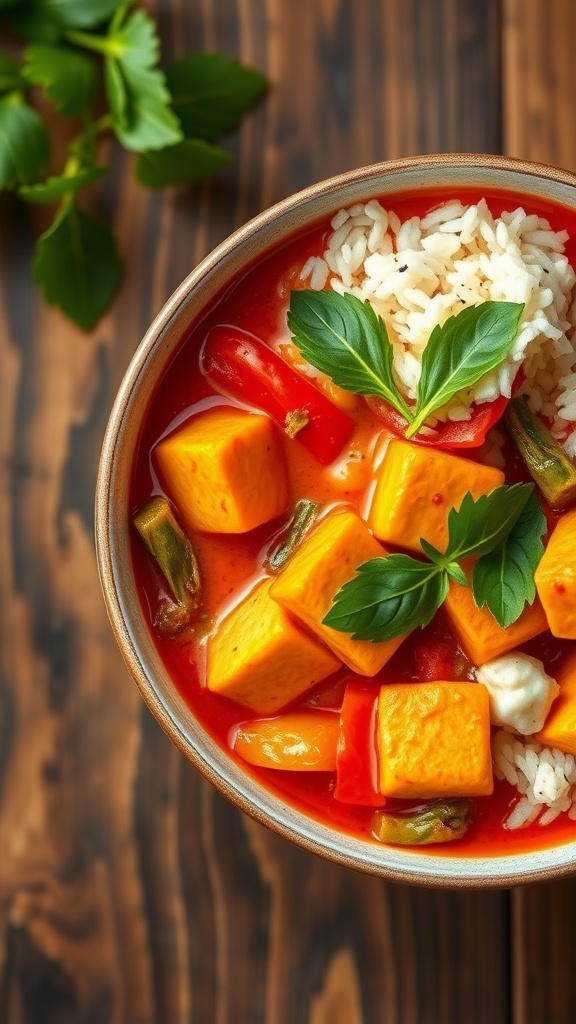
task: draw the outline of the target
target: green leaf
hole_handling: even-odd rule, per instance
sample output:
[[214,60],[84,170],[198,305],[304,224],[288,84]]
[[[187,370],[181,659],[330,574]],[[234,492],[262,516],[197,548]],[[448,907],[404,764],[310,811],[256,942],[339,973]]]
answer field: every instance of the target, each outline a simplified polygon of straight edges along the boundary
[[420,545],[423,552],[430,560],[440,565],[444,568],[446,565],[446,560],[444,554],[437,549],[424,538],[420,538]]
[[432,413],[447,404],[459,391],[473,387],[483,375],[496,367],[509,353],[516,337],[524,304],[488,301],[476,306],[464,308],[461,312],[447,320],[444,325],[435,327],[423,352],[415,415],[412,423],[406,433],[407,438],[413,436]]
[[294,342],[306,359],[319,370],[327,374],[342,388],[364,395],[378,395],[400,412],[409,420],[413,417],[398,393],[392,372],[393,352],[384,323],[371,306],[350,295],[340,295],[334,292],[292,291],[287,323],[294,336]]
[[[170,96],[163,72],[155,66],[159,57],[160,45],[154,20],[143,10],[137,10],[117,29],[100,41],[99,48],[105,52],[105,86],[111,110],[114,130],[120,141],[127,149],[139,152],[162,149],[175,144],[183,139],[179,121],[170,106]],[[81,37],[77,34],[73,38],[79,42]]]
[[22,1],[20,0],[0,0],[0,11],[3,11],[12,8]]
[[49,160],[50,150],[49,138],[44,122],[38,113],[26,104],[20,93],[12,93],[0,100],[0,189],[9,189],[32,181],[40,176]]
[[96,74],[92,61],[83,54],[65,47],[41,44],[35,44],[26,48],[25,55],[27,63],[22,71],[30,83],[42,86],[48,98],[54,105],[57,112],[65,116],[72,116],[81,112],[91,102],[96,86]]
[[219,53],[195,53],[186,55],[172,63],[166,70],[167,84],[172,96],[173,107],[180,120],[184,132],[187,137],[201,139],[210,142],[234,130],[243,116],[266,91],[268,84],[265,76]]
[[451,562],[446,565],[446,570],[451,578],[456,582],[462,586],[469,587],[470,583],[466,574],[457,562]]
[[136,167],[136,179],[149,188],[163,188],[171,185],[188,184],[205,180],[230,164],[233,159],[232,155],[224,150],[197,139],[185,139],[174,146],[168,147],[160,151],[148,152],[139,155]]
[[41,287],[48,303],[58,306],[68,317],[85,330],[90,330],[108,306],[120,282],[121,266],[113,235],[106,226],[83,211],[72,202],[65,201],[51,227],[38,240],[33,265],[35,279]]
[[212,176],[232,161],[232,155],[225,151],[200,140],[186,139],[174,146],[155,152],[148,152],[139,155],[136,167],[136,179],[149,188],[162,188],[172,185],[185,184],[202,181]]
[[476,604],[480,607],[486,605],[501,627],[506,628],[520,616],[526,604],[532,604],[536,594],[534,574],[544,551],[542,537],[547,528],[546,519],[539,503],[534,494],[530,495],[516,523],[502,543],[493,551],[480,558],[473,570],[473,591]]
[[65,174],[49,177],[46,181],[31,185],[21,186],[18,191],[19,195],[28,202],[37,203],[49,203],[60,199],[69,194],[84,188],[102,179],[108,172],[108,168],[104,166],[95,166],[83,169],[73,174]]
[[448,542],[444,557],[446,564],[472,556],[479,557],[492,551],[502,543],[517,522],[534,488],[533,483],[518,483],[513,485],[501,485],[488,494],[484,494],[475,500],[468,491],[458,509],[451,509],[448,515]]
[[107,20],[121,4],[120,0],[36,0],[35,7],[58,25],[64,28],[91,28],[100,24]]
[[25,87],[21,76],[21,70],[19,64],[6,54],[0,52],[0,94],[16,91],[20,91]]
[[448,586],[447,574],[438,566],[423,562],[403,554],[393,554],[383,558],[375,558],[359,566],[355,577],[344,585],[335,596],[332,607],[322,622],[342,632],[351,633],[354,639],[379,642],[405,635],[417,626],[426,626],[446,597]]

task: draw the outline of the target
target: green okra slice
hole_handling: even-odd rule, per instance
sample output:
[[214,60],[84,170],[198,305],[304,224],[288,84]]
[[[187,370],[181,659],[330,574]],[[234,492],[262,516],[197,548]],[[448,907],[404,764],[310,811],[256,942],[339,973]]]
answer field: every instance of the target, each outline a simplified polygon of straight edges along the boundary
[[576,502],[576,467],[561,445],[553,436],[543,422],[533,414],[524,398],[519,397],[511,400],[506,411],[506,423],[511,436],[528,470],[549,504],[556,508],[562,509]]
[[372,819],[372,830],[375,837],[383,842],[395,845],[424,845],[449,842],[462,837],[467,830],[472,820],[474,805],[471,799],[453,799],[451,800],[437,800],[418,808],[407,811],[394,812],[381,810],[375,812]]
[[201,584],[198,564],[191,542],[180,526],[170,504],[165,497],[156,496],[134,514],[133,521],[135,527],[167,583],[173,598],[161,600],[154,624],[162,634],[174,635],[189,625],[199,607],[201,595]]
[[264,569],[273,574],[277,574],[283,569],[287,562],[317,518],[321,507],[320,503],[307,499],[301,499],[296,503],[292,517],[279,541],[267,556],[264,562]]

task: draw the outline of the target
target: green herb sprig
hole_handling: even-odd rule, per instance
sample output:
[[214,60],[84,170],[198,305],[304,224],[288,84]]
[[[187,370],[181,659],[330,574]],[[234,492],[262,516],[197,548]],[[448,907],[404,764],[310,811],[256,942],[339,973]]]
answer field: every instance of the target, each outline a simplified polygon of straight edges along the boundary
[[[0,11],[9,18],[11,29],[25,44],[20,61],[0,52],[0,190],[14,190],[29,203],[58,203],[51,226],[38,238],[32,271],[48,302],[61,308],[66,315],[85,330],[90,330],[107,308],[119,285],[122,270],[114,238],[108,226],[78,206],[76,193],[102,179],[109,171],[97,160],[100,136],[111,131],[124,148],[137,154],[135,173],[141,184],[153,189],[205,180],[229,164],[233,155],[213,143],[232,130],[268,87],[264,75],[218,53],[190,53],[160,69],[160,42],[155,21],[145,9],[132,9],[131,0],[0,0]],[[57,115],[78,119],[81,128],[69,143],[67,161],[60,172],[45,178],[51,147],[47,123],[27,99],[30,87],[39,87]],[[102,111],[102,93],[108,108]]]
[[472,590],[477,607],[486,606],[501,627],[508,627],[535,598],[534,573],[543,552],[542,537],[546,530],[546,521],[540,505],[533,493],[534,484],[518,484],[501,486],[475,500],[468,491],[458,510],[452,508],[448,515],[448,539],[446,550],[441,553],[423,538],[420,542],[425,559],[419,559],[403,554],[393,554],[368,561],[357,567],[357,575],[338,591],[323,623],[340,631],[352,634],[354,639],[380,642],[405,635],[418,626],[423,627],[429,623],[447,596],[450,578],[462,585],[471,586],[461,561],[474,557],[478,559],[472,570]]
[[400,413],[407,421],[406,438],[414,436],[430,416],[449,402],[460,391],[471,388],[487,373],[492,370],[508,356],[516,337],[524,305],[510,302],[487,301],[476,306],[466,307],[433,330],[423,353],[415,406],[410,407],[402,396],[394,376],[392,347],[384,321],[370,305],[349,294],[341,295],[335,292],[301,290],[292,292],[287,321],[296,345],[304,357],[314,366],[331,377],[338,386],[360,394],[380,397]]

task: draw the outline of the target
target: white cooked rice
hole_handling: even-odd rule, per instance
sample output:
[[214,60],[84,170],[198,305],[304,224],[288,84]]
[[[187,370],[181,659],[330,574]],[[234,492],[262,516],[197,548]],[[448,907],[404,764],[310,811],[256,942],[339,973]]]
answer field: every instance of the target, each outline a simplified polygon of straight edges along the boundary
[[571,819],[576,820],[576,758],[557,749],[545,747],[533,739],[523,743],[513,734],[503,729],[496,732],[492,739],[492,752],[495,776],[500,779],[505,779],[519,791],[520,796],[505,823],[505,827],[512,830],[525,826],[538,819],[541,825],[550,824],[560,813],[567,813]]
[[462,392],[439,414],[438,419],[468,420],[471,403],[491,402],[501,394],[508,396],[518,367],[522,365],[527,379],[519,391],[528,395],[532,410],[547,418],[554,433],[572,457],[576,454],[576,303],[572,304],[572,290],[576,276],[564,253],[567,231],[553,232],[545,219],[519,208],[494,219],[485,200],[469,207],[456,200],[445,203],[422,218],[412,217],[401,223],[397,215],[375,200],[338,211],[331,222],[332,232],[324,255],[310,258],[301,272],[301,279],[318,291],[329,285],[339,293],[349,292],[371,303],[386,323],[394,350],[394,366],[399,386],[409,400],[416,397],[422,354],[433,327],[464,308],[491,299],[526,303],[516,343],[506,362],[482,378],[472,391]]

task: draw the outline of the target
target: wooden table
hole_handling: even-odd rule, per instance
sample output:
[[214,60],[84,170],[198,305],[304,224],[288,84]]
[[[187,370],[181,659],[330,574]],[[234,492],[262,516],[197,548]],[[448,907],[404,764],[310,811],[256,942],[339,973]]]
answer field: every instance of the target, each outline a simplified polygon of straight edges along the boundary
[[238,160],[218,181],[191,192],[148,193],[132,181],[132,159],[111,148],[112,175],[94,195],[94,206],[114,224],[128,265],[123,288],[110,313],[87,338],[42,303],[29,279],[34,226],[21,206],[3,200],[0,341],[1,490],[0,495],[0,1021],[4,1024],[565,1024],[576,1020],[576,977],[572,947],[576,882],[571,880],[510,891],[460,892],[417,890],[352,873],[305,854],[246,818],[222,800],[178,754],[148,715],[114,645],[101,598],[93,547],[93,490],[101,438],[116,388],[143,332],[170,293],[201,257],[239,224],[279,198],[327,175],[385,158],[440,150],[502,152],[576,168],[576,138],[572,116],[576,103],[576,5],[570,0],[157,0],[166,56],[188,49],[218,49],[266,71],[272,82],[271,94],[229,142]]

